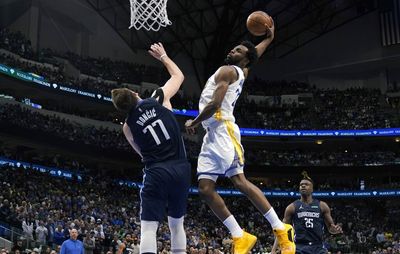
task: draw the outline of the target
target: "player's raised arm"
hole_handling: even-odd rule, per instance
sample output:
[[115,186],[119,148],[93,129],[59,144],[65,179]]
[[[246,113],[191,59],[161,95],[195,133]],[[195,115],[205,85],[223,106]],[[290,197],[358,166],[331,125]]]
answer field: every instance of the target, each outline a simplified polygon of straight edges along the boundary
[[258,58],[260,58],[263,54],[269,45],[270,45],[274,38],[275,31],[275,27],[273,21],[271,17],[268,17],[271,19],[272,23],[272,27],[268,27],[268,26],[269,25],[265,24],[267,31],[266,36],[256,47]]
[[219,71],[215,78],[216,86],[211,101],[206,105],[202,111],[194,120],[190,120],[186,121],[185,126],[188,134],[195,134],[195,128],[203,121],[213,116],[215,113],[221,106],[223,100],[230,84],[237,80],[237,74],[234,68],[229,66],[222,66]]
[[169,100],[176,94],[184,80],[184,76],[182,72],[179,68],[168,56],[162,44],[160,43],[156,43],[151,46],[149,52],[153,57],[162,62],[171,76],[169,80],[165,84],[162,88],[164,95],[163,106],[171,110],[172,110],[172,106]]

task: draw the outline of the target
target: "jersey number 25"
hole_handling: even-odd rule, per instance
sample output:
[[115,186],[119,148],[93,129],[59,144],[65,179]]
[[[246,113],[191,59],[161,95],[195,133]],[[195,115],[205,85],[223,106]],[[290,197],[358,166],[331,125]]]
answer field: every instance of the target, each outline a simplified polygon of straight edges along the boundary
[[305,218],[304,217],[305,221],[306,228],[313,228],[313,219],[311,218]]

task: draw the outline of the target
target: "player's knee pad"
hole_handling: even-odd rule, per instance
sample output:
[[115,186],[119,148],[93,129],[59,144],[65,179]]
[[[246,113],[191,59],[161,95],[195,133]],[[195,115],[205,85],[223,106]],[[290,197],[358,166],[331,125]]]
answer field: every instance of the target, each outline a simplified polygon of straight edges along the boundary
[[183,216],[179,218],[175,218],[168,216],[168,224],[171,231],[176,231],[182,229],[183,229],[184,220],[184,216]]
[[141,236],[140,253],[156,253],[157,251],[157,240],[156,235],[159,223],[156,221],[141,221]]
[[172,253],[176,254],[181,253],[186,253],[186,232],[185,234],[183,223],[184,225],[184,218],[183,216],[179,218],[175,218],[168,216],[168,223],[171,233],[171,249]]

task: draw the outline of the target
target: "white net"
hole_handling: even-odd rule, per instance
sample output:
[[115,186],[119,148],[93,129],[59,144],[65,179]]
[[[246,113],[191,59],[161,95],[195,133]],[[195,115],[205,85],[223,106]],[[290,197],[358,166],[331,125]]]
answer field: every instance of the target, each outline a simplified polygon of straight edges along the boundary
[[129,28],[133,27],[137,30],[143,28],[148,31],[152,30],[157,32],[161,27],[165,27],[173,23],[168,19],[167,10],[167,0],[130,0],[131,10],[131,24]]

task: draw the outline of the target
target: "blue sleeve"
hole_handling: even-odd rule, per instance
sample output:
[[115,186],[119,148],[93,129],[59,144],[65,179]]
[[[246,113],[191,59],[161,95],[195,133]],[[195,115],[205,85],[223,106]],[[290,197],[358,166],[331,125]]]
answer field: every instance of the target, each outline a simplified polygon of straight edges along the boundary
[[66,241],[64,241],[61,246],[61,249],[59,254],[65,254],[66,252],[65,248],[66,250]]

